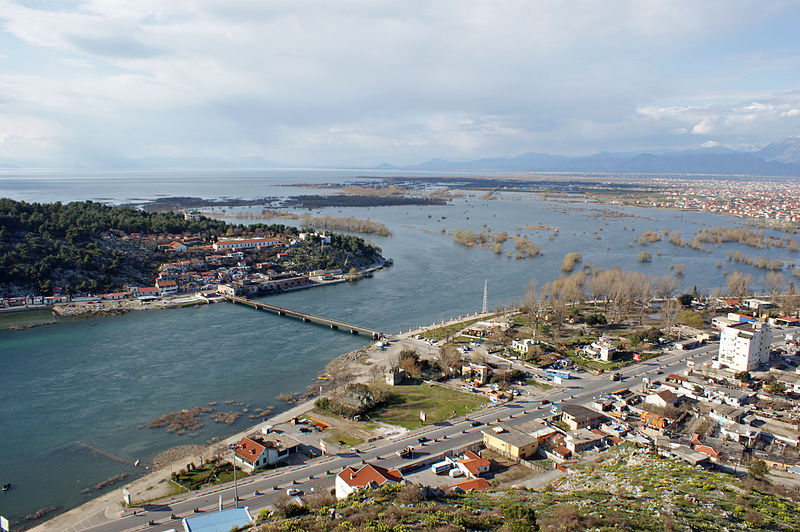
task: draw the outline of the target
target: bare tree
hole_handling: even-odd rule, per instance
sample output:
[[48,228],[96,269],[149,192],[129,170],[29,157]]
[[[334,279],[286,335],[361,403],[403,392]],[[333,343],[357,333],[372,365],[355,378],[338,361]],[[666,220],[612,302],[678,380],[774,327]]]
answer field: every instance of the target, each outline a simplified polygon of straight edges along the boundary
[[732,296],[740,299],[746,296],[749,292],[749,288],[752,281],[752,276],[749,274],[744,274],[736,270],[735,270],[727,277],[727,285],[729,293]]
[[664,321],[664,325],[668,335],[675,322],[678,311],[681,306],[673,297],[664,301],[662,305],[661,312]]
[[787,279],[781,272],[771,271],[759,279],[760,284],[765,288],[770,297],[773,304],[777,303],[779,298],[784,292],[788,283]]
[[674,294],[680,287],[682,285],[681,281],[672,275],[665,275],[659,279],[656,289],[658,296],[665,299],[672,298]]
[[453,369],[461,360],[461,355],[455,346],[448,344],[444,344],[439,351],[439,364],[448,376],[452,373]]

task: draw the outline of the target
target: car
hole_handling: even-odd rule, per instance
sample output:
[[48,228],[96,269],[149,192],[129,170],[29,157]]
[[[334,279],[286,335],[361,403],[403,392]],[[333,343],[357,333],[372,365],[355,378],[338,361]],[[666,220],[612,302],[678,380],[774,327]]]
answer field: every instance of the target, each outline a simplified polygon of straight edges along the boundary
[[295,488],[288,488],[285,493],[289,496],[294,496],[303,494],[302,490]]
[[299,431],[305,433],[309,433],[313,431],[310,428],[306,427],[301,427],[300,426]]
[[477,427],[482,425],[483,423],[479,421],[475,421],[475,420],[470,423],[470,425],[473,427]]
[[423,443],[429,441],[429,439],[428,438],[423,436],[423,437],[416,438],[418,443]]
[[550,404],[550,401],[546,399],[545,399],[541,401],[541,404],[542,406]]

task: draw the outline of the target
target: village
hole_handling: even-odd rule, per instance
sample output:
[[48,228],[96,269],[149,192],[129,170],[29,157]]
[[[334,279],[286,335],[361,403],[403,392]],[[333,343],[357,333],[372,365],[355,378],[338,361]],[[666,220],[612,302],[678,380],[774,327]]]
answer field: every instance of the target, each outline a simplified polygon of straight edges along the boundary
[[[116,235],[119,239],[133,243],[139,248],[157,249],[166,259],[158,267],[158,272],[151,286],[126,285],[121,291],[98,294],[69,294],[56,287],[52,296],[30,294],[18,297],[0,297],[0,310],[13,311],[41,309],[51,309],[59,316],[90,315],[147,308],[159,308],[192,305],[213,302],[220,295],[262,295],[357,279],[392,262],[381,260],[362,268],[354,266],[345,271],[340,268],[309,269],[310,262],[306,260],[309,247],[319,245],[322,250],[333,243],[330,234],[306,231],[294,234],[277,234],[270,236],[221,237],[213,242],[203,238],[200,234],[143,234],[135,233]],[[183,213],[186,220],[198,219],[202,215],[195,210]],[[268,260],[258,261],[257,257],[265,254]]]

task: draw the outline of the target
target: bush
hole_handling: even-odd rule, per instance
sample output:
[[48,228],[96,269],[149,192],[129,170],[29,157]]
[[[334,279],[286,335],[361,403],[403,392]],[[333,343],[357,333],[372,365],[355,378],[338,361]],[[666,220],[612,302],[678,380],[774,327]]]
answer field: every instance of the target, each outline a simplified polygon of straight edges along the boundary
[[603,326],[607,325],[607,320],[604,314],[591,314],[586,317],[586,324],[590,326]]
[[421,488],[416,485],[410,484],[402,487],[397,496],[397,501],[402,504],[417,504],[423,500],[423,496]]
[[652,260],[652,256],[649,252],[641,251],[637,256],[638,260],[641,262],[651,262]]

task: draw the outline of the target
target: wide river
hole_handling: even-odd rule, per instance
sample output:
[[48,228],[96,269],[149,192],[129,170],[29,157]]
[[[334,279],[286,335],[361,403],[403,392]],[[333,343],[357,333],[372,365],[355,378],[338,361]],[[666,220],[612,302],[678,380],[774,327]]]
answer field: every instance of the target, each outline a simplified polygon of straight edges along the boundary
[[[259,407],[287,408],[274,397],[304,391],[332,358],[366,344],[364,338],[227,304],[177,310],[133,312],[123,316],[0,331],[0,483],[13,482],[13,489],[0,495],[0,512],[13,522],[43,507],[71,508],[89,499],[81,491],[117,474],[139,475],[140,471],[120,461],[148,460],[169,447],[227,436],[255,422],[244,415],[233,425],[218,424],[205,417],[206,425],[189,437],[141,427],[164,413],[217,401],[220,411],[234,410],[223,402],[243,403],[252,411]],[[395,264],[370,279],[270,297],[273,303],[393,332],[481,310],[484,280],[488,280],[489,308],[517,300],[532,277],[542,283],[557,278],[564,254],[577,250],[592,267],[636,269],[659,275],[669,274],[671,264],[685,264],[684,290],[725,287],[724,269],[738,269],[758,279],[765,271],[726,261],[727,250],[780,259],[788,264],[798,262],[798,254],[779,247],[763,250],[730,244],[705,252],[674,246],[664,240],[644,246],[628,244],[644,231],[681,231],[687,241],[701,227],[738,225],[735,218],[699,213],[546,201],[533,194],[486,201],[477,196],[460,198],[445,206],[332,209],[314,210],[313,215],[355,216],[385,223],[395,233],[389,237],[370,237]],[[0,196],[29,201],[96,199],[115,202],[166,195],[214,197],[265,197],[298,193],[300,189],[276,185],[336,181],[363,174],[355,171],[188,172],[79,175],[0,173]],[[525,260],[507,258],[505,251],[513,251],[513,239],[506,242],[502,253],[457,245],[440,231],[457,228],[484,229],[524,234],[544,248],[544,256]],[[635,255],[644,248],[653,255],[652,263],[638,263]],[[537,225],[558,227],[558,235],[551,239],[554,231],[523,228]]]

